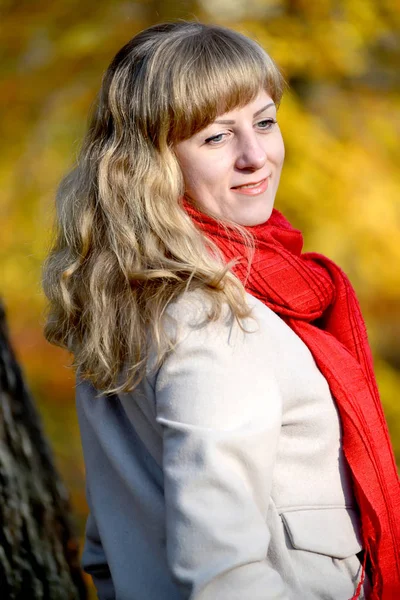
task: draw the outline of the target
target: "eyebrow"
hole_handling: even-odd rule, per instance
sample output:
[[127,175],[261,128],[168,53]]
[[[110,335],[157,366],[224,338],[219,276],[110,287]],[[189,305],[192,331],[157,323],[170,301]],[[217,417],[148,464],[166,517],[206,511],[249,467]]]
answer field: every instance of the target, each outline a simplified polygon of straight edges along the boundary
[[[259,110],[254,113],[253,118],[257,117],[260,114],[270,107],[275,106],[274,102],[268,104]],[[235,121],[233,120],[217,120],[213,122],[219,124],[227,124],[231,125],[235,124]]]

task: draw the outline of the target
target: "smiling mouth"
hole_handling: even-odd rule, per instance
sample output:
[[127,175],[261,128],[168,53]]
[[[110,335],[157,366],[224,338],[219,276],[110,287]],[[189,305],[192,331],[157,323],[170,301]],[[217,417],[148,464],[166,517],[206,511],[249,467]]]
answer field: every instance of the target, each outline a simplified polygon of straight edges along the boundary
[[260,186],[265,182],[267,178],[265,178],[257,182],[253,182],[246,184],[235,186],[232,187],[232,189],[247,189],[256,188]]

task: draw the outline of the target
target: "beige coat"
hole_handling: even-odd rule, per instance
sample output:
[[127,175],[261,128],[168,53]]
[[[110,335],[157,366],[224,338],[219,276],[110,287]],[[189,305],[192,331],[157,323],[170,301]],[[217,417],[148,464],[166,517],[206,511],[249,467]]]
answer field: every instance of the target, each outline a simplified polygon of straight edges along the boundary
[[127,600],[349,600],[353,595],[361,573],[358,513],[340,443],[341,433],[338,415],[327,384],[304,343],[277,315],[249,294],[248,301],[253,308],[253,318],[244,321],[244,332],[227,311],[218,321],[204,324],[208,304],[200,292],[186,294],[169,309],[171,332],[177,333],[179,343],[156,372],[149,363],[147,379],[133,394],[94,399],[95,391],[86,381],[77,385],[77,402],[87,473],[88,498],[90,509],[83,565],[93,575],[101,599]]

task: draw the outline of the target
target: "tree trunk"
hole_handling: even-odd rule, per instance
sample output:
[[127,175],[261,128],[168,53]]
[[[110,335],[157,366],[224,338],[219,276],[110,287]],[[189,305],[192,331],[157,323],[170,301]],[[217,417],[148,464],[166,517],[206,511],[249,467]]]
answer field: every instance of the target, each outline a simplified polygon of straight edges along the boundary
[[0,300],[0,517],[2,525],[0,531],[0,598],[10,600],[74,600],[87,598],[86,590],[79,565],[77,543],[72,530],[71,515],[67,491],[56,470],[51,451],[45,438],[38,413],[24,381],[9,340],[4,309]]

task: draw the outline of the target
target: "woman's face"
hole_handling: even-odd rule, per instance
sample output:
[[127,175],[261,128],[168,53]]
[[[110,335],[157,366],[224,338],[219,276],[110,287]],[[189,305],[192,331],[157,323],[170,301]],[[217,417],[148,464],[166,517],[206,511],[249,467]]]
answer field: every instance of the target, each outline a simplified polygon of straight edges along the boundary
[[235,109],[218,117],[214,122],[190,138],[175,145],[175,152],[183,174],[185,186],[185,196],[201,209],[243,225],[251,226],[267,221],[271,215],[278,186],[285,153],[283,140],[276,118],[276,106],[266,91],[260,91],[257,97],[244,107]]

